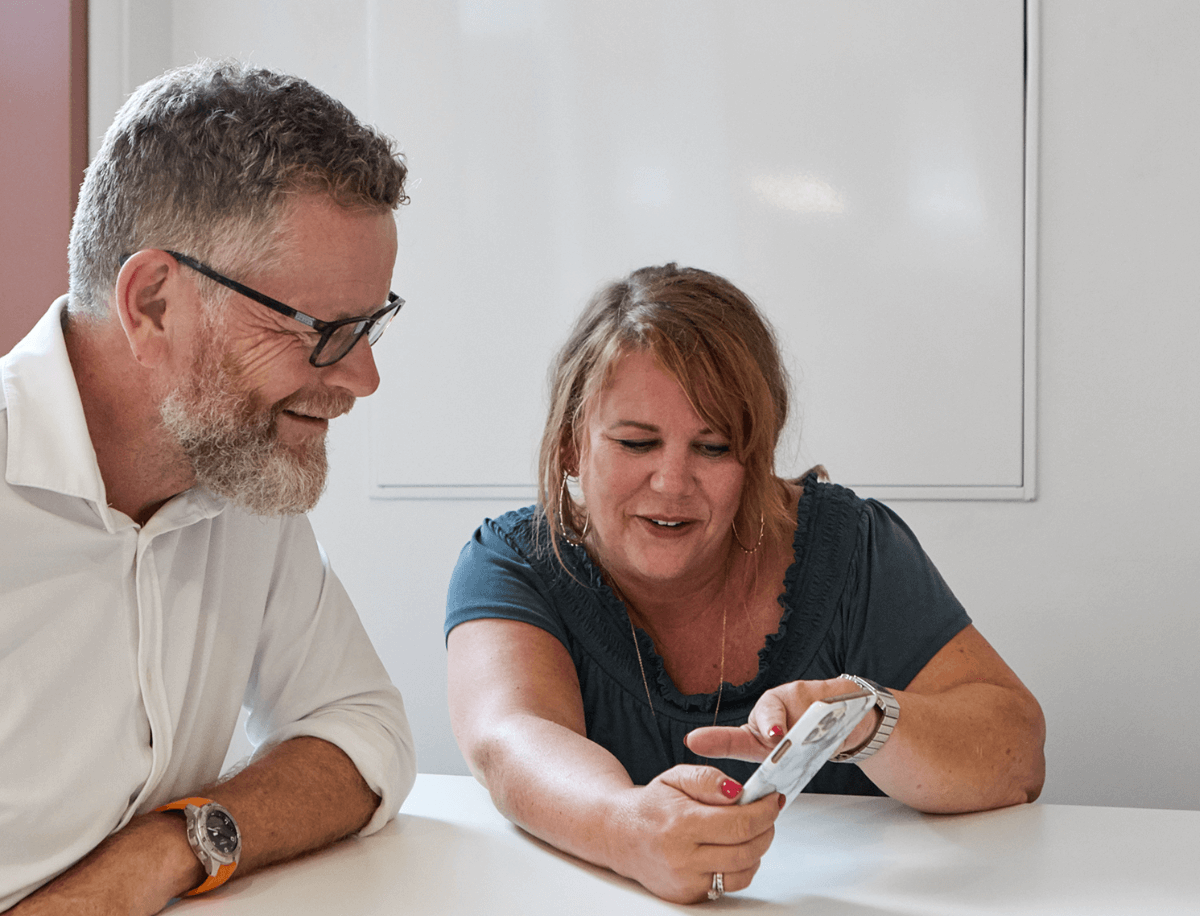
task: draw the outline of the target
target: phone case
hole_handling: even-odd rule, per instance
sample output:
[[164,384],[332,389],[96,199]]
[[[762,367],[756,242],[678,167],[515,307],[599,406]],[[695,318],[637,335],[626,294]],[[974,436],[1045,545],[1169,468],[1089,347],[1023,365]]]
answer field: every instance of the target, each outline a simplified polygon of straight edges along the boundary
[[847,736],[874,705],[874,696],[865,690],[815,701],[790,729],[768,759],[764,760],[745,784],[739,804],[748,804],[774,791],[782,793],[788,806],[820,768],[837,750]]

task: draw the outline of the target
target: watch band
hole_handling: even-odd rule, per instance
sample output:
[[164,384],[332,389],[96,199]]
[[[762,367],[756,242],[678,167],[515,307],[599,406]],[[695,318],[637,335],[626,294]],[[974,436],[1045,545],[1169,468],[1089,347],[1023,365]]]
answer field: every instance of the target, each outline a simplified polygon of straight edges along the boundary
[[224,864],[219,866],[216,874],[208,876],[204,882],[196,887],[189,891],[185,892],[184,896],[192,896],[201,894],[214,889],[220,886],[228,880],[232,875],[237,866],[237,862]]
[[853,681],[861,688],[872,693],[875,699],[875,705],[881,712],[881,717],[875,729],[869,737],[856,747],[837,754],[830,758],[831,762],[844,763],[856,763],[864,761],[876,753],[886,742],[894,730],[899,717],[900,705],[890,690],[868,679],[843,673],[840,677]]
[[[216,806],[232,819],[227,810],[218,805],[210,799],[202,797],[190,797],[159,806],[155,811],[181,810],[189,820],[188,840],[208,875],[200,885],[186,892],[183,896],[193,896],[213,890],[228,881],[237,867],[240,854],[240,848],[236,851],[233,861],[225,863],[212,862],[218,866],[215,871],[210,871],[211,866],[197,844],[197,839],[193,837],[192,814],[186,809],[192,805],[198,811],[208,805]],[[195,830],[200,830],[198,825]]]

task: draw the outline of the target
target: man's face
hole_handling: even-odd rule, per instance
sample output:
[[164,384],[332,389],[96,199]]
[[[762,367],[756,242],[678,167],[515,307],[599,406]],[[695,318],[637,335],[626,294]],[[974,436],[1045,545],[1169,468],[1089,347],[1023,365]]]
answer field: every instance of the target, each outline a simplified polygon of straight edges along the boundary
[[[307,362],[319,336],[294,320],[233,292],[217,309],[216,317],[201,324],[189,375],[165,398],[161,410],[164,424],[189,460],[198,483],[260,514],[292,514],[309,511],[322,493],[326,474],[325,435],[329,419],[349,411],[357,397],[371,394],[380,382],[368,342],[360,340],[340,362],[318,369]],[[322,196],[301,195],[284,219],[280,258],[268,269],[236,280],[322,320],[374,314],[386,300],[396,252],[395,226],[390,213],[343,210]]]

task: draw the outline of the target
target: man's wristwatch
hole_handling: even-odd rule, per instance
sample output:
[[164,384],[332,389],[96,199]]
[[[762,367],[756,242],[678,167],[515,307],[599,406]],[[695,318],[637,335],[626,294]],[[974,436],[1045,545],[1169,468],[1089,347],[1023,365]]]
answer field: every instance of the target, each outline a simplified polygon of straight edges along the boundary
[[186,818],[188,841],[209,876],[204,882],[183,896],[191,896],[207,892],[225,883],[232,875],[240,860],[241,846],[240,835],[235,821],[227,809],[207,798],[191,797],[160,806],[155,811],[181,810]]
[[840,677],[851,680],[861,688],[873,694],[875,706],[881,711],[881,717],[873,733],[863,742],[856,747],[835,755],[829,760],[840,763],[857,763],[865,760],[877,752],[889,738],[898,720],[900,709],[898,701],[888,689],[868,679],[843,673]]

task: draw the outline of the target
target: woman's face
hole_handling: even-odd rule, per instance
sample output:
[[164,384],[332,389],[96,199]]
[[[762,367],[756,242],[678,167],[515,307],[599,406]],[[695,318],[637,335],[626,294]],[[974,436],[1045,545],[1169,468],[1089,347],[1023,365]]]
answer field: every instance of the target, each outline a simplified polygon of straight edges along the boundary
[[717,574],[731,546],[732,524],[739,505],[745,470],[731,453],[727,438],[711,430],[692,407],[680,385],[658,366],[651,353],[636,351],[621,357],[585,420],[579,471],[580,483],[591,526],[589,541],[603,565],[624,587],[637,583],[646,587],[698,582],[693,577]]

